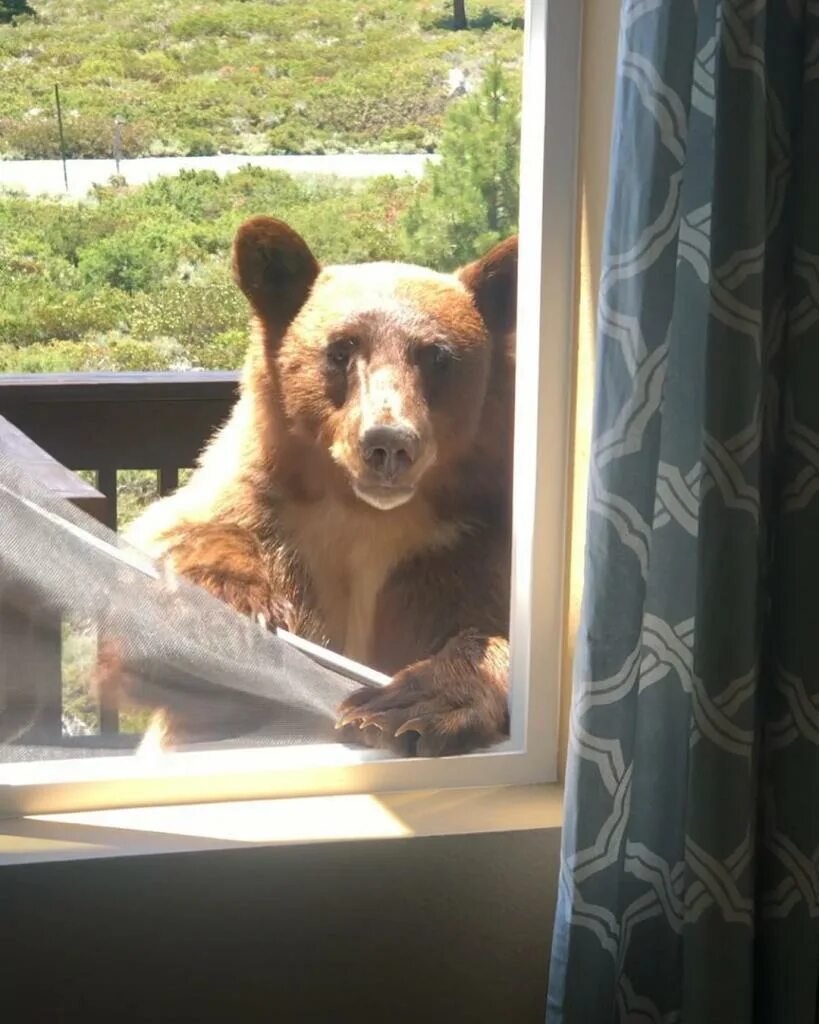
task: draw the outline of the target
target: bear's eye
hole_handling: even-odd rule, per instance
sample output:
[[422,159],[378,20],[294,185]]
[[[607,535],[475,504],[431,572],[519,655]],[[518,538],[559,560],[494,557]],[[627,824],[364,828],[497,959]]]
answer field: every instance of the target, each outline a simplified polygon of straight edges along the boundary
[[356,343],[354,339],[350,338],[342,338],[336,340],[329,345],[326,351],[326,356],[328,365],[331,369],[338,370],[345,370],[348,366],[353,353],[356,347]]
[[449,368],[454,358],[453,352],[448,346],[441,344],[435,344],[430,347],[430,361],[433,368],[440,371]]

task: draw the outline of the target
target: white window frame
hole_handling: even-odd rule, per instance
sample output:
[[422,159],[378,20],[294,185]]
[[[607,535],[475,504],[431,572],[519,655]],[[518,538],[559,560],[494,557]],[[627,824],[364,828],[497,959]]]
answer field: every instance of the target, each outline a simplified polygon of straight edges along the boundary
[[521,192],[516,393],[510,694],[512,731],[508,741],[488,751],[450,758],[395,759],[377,752],[334,745],[94,758],[0,765],[0,817],[158,804],[544,783],[557,781],[561,673],[568,546],[568,505],[571,438],[570,424],[576,296],[577,158],[578,150],[582,0],[527,0],[525,19],[521,158]]

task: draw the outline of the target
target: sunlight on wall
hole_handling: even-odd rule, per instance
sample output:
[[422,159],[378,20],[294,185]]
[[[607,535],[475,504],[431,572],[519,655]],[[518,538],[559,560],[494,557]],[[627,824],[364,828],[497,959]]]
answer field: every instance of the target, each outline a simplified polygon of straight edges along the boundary
[[584,14],[582,83],[579,167],[578,290],[577,340],[575,358],[576,382],[573,413],[573,479],[571,483],[570,548],[567,582],[568,595],[561,700],[560,765],[564,765],[567,748],[575,640],[582,596],[585,543],[587,485],[592,428],[597,298],[608,187],[608,175],[620,4],[605,0],[586,0]]
[[411,834],[411,830],[376,798],[364,794],[323,798],[297,798],[274,801],[245,801],[214,804],[142,808],[55,815],[31,816],[32,820],[107,828],[224,840],[243,843],[334,840],[356,838],[387,838]]
[[254,800],[33,815],[0,824],[0,862],[29,861],[214,848],[226,845],[278,844],[462,834],[539,829],[559,829],[563,818],[561,786],[493,786],[454,790],[418,790],[381,794]]

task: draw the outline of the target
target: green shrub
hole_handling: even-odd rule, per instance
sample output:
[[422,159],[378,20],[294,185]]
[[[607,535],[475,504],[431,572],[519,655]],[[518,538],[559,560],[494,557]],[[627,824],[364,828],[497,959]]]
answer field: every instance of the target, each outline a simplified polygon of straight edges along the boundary
[[248,328],[239,329],[237,328],[221,332],[209,338],[198,346],[190,345],[186,350],[186,355],[191,365],[204,370],[234,370],[242,366],[249,339]]
[[27,15],[33,15],[35,12],[27,2],[27,0],[0,0],[0,24],[7,23],[11,23],[15,18]]
[[[26,159],[55,159],[62,156],[56,117],[51,109],[42,113],[20,117],[0,117],[0,150],[5,156]],[[64,138],[67,158],[113,157],[113,118],[94,113],[77,113],[77,116],[64,116]],[[149,122],[136,121],[125,124],[121,130],[121,156],[132,157],[144,153],[155,129]]]
[[157,370],[172,369],[180,364],[183,354],[179,349],[159,339],[156,343],[135,341],[129,338],[112,339],[104,336],[96,340],[86,339],[75,341],[56,340],[48,343],[36,343],[23,348],[0,343],[0,373],[26,373]]
[[174,269],[178,258],[173,238],[168,236],[160,223],[147,223],[127,227],[109,236],[98,239],[84,248],[79,256],[78,269],[83,283],[95,287],[107,286],[131,293],[158,287]]
[[130,333],[134,338],[144,340],[156,337],[171,337],[185,347],[190,348],[233,329],[246,332],[248,311],[246,303],[238,288],[230,282],[225,273],[218,283],[192,286],[174,282],[159,291],[137,297],[128,321]]
[[67,340],[78,340],[88,335],[114,329],[128,316],[127,295],[105,288],[88,291],[76,291],[71,288],[65,289],[51,283],[27,279],[4,288],[3,300],[0,304],[0,344],[22,347],[56,338]]
[[476,92],[457,103],[448,112],[440,148],[441,162],[429,166],[416,199],[406,210],[402,222],[407,245],[416,261],[447,270],[478,256],[492,245],[516,231],[518,222],[520,139],[520,99],[516,84],[510,80],[496,61]]

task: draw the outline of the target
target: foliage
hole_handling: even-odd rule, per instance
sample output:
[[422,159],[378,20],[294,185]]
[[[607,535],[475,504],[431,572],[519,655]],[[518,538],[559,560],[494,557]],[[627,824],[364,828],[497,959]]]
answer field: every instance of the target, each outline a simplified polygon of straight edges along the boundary
[[114,180],[81,203],[0,194],[0,373],[108,369],[233,368],[240,364],[247,337],[247,306],[230,277],[230,247],[238,224],[256,213],[275,213],[302,233],[323,263],[402,259],[447,270],[476,256],[516,228],[518,198],[519,100],[503,69],[495,63],[476,93],[453,105],[447,117],[439,165],[433,165],[419,188],[415,181],[385,178],[356,183],[325,178],[297,179],[282,173],[249,167],[222,178],[212,172],[183,172],[134,189]]
[[447,115],[440,150],[441,162],[429,167],[419,195],[406,211],[402,221],[408,244],[419,262],[443,269],[451,269],[475,257],[517,230],[519,193],[520,129],[520,99],[517,84],[508,77],[499,63],[494,62],[476,92],[451,107]]
[[12,23],[15,18],[25,15],[32,15],[35,13],[26,0],[0,0],[0,24]]
[[222,179],[212,172],[186,172],[132,189],[116,183],[96,190],[95,195],[81,203],[0,195],[0,373],[107,369],[234,368],[240,363],[246,343],[248,315],[245,300],[230,278],[230,249],[235,230],[245,217],[271,212],[288,221],[307,238],[322,262],[347,262],[411,258],[397,221],[417,187],[415,182],[387,178],[355,183],[326,179],[298,180],[280,173],[248,167]]
[[111,156],[114,116],[123,115],[122,155],[203,155],[219,152],[423,151],[435,147],[448,98],[447,73],[455,66],[479,71],[493,53],[516,65],[520,62],[522,0],[494,0],[491,19],[467,33],[453,34],[440,19],[452,6],[447,0],[213,0],[192,5],[155,0],[37,0],[37,18],[24,18],[0,27],[0,156],[31,158],[60,156],[52,98],[55,81],[61,85],[67,146],[71,157]]
[[95,732],[98,716],[97,706],[89,684],[95,670],[97,645],[95,632],[88,623],[64,623],[62,630],[62,711],[64,727],[72,734],[86,735]]

